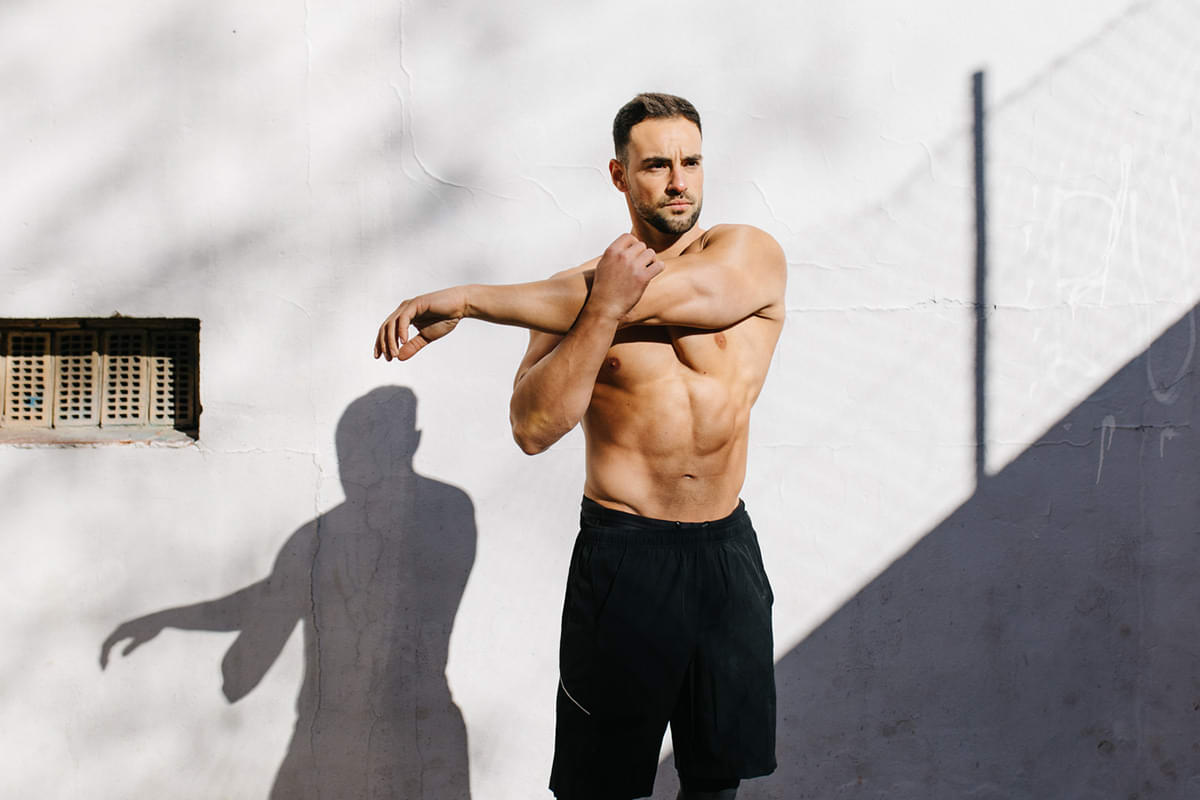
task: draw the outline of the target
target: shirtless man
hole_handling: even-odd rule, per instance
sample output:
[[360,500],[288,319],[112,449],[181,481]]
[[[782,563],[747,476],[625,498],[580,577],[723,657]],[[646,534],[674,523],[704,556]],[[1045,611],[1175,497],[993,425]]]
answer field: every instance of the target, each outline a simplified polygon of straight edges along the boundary
[[514,438],[526,454],[541,453],[582,421],[586,442],[586,474],[580,531],[573,554],[564,607],[552,789],[560,800],[623,800],[651,795],[662,737],[670,721],[683,800],[731,799],[740,780],[773,772],[775,707],[770,607],[773,600],[753,530],[739,495],[745,476],[750,411],[764,381],[784,320],[785,256],[767,233],[744,224],[698,228],[703,186],[700,118],[691,103],[672,95],[641,94],[620,110],[613,125],[615,156],[608,165],[612,184],[625,195],[633,226],[597,258],[542,281],[508,286],[462,285],[405,300],[380,326],[374,356],[407,360],[468,317],[530,329],[530,343],[515,378],[510,415]]

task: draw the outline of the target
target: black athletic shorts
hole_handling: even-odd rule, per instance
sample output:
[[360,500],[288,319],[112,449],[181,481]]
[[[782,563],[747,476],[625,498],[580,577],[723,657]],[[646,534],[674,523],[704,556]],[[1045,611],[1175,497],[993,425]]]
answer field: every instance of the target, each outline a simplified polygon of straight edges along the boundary
[[550,786],[560,800],[614,800],[651,795],[663,734],[670,721],[677,771],[691,778],[725,780],[766,775],[775,769],[775,694],[771,613],[773,594],[764,571],[756,536],[743,504],[723,520],[699,523],[656,520],[606,508],[585,497],[567,584],[561,636],[555,753]]

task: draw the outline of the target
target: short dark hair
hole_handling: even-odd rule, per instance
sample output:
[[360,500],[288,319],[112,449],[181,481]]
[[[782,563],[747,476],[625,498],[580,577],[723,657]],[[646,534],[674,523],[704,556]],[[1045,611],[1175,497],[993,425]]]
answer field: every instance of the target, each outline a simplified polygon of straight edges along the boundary
[[637,124],[647,119],[682,117],[694,123],[698,130],[702,132],[700,117],[698,111],[688,100],[674,95],[662,93],[641,93],[623,106],[617,113],[613,123],[613,136],[616,159],[624,161],[626,150],[630,140],[630,131]]

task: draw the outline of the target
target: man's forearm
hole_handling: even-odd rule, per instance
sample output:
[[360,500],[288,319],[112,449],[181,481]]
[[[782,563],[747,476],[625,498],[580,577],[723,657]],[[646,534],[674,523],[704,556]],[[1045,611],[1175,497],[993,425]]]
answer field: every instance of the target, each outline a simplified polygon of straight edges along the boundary
[[[569,331],[587,300],[594,271],[588,270],[523,284],[497,285],[474,284],[464,287],[467,297],[466,316],[498,324],[510,325],[562,336]],[[677,271],[664,273],[647,287],[642,299],[619,323],[619,328],[634,325],[660,325],[720,329],[739,321],[745,316],[736,307],[726,308],[713,293],[698,285],[685,274]]]
[[587,300],[592,272],[572,273],[530,283],[506,285],[489,285],[477,284],[466,287],[467,295],[466,316],[494,323],[521,327],[553,334],[563,335],[570,331]]
[[589,405],[598,373],[618,327],[617,319],[585,308],[578,316],[572,328],[550,353],[542,358],[519,379],[512,396],[510,414],[514,437],[521,448],[530,455],[542,452],[568,432],[581,420]]

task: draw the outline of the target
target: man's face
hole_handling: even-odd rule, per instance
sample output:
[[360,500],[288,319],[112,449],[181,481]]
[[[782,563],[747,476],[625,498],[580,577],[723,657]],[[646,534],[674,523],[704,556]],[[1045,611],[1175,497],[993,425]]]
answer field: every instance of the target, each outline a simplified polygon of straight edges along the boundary
[[701,134],[695,124],[681,116],[663,119],[647,119],[635,125],[630,132],[630,140],[624,161],[614,161],[611,168],[614,185],[627,194],[631,211],[655,229],[669,235],[684,234],[695,225],[701,211],[703,188],[703,172],[701,154]]

